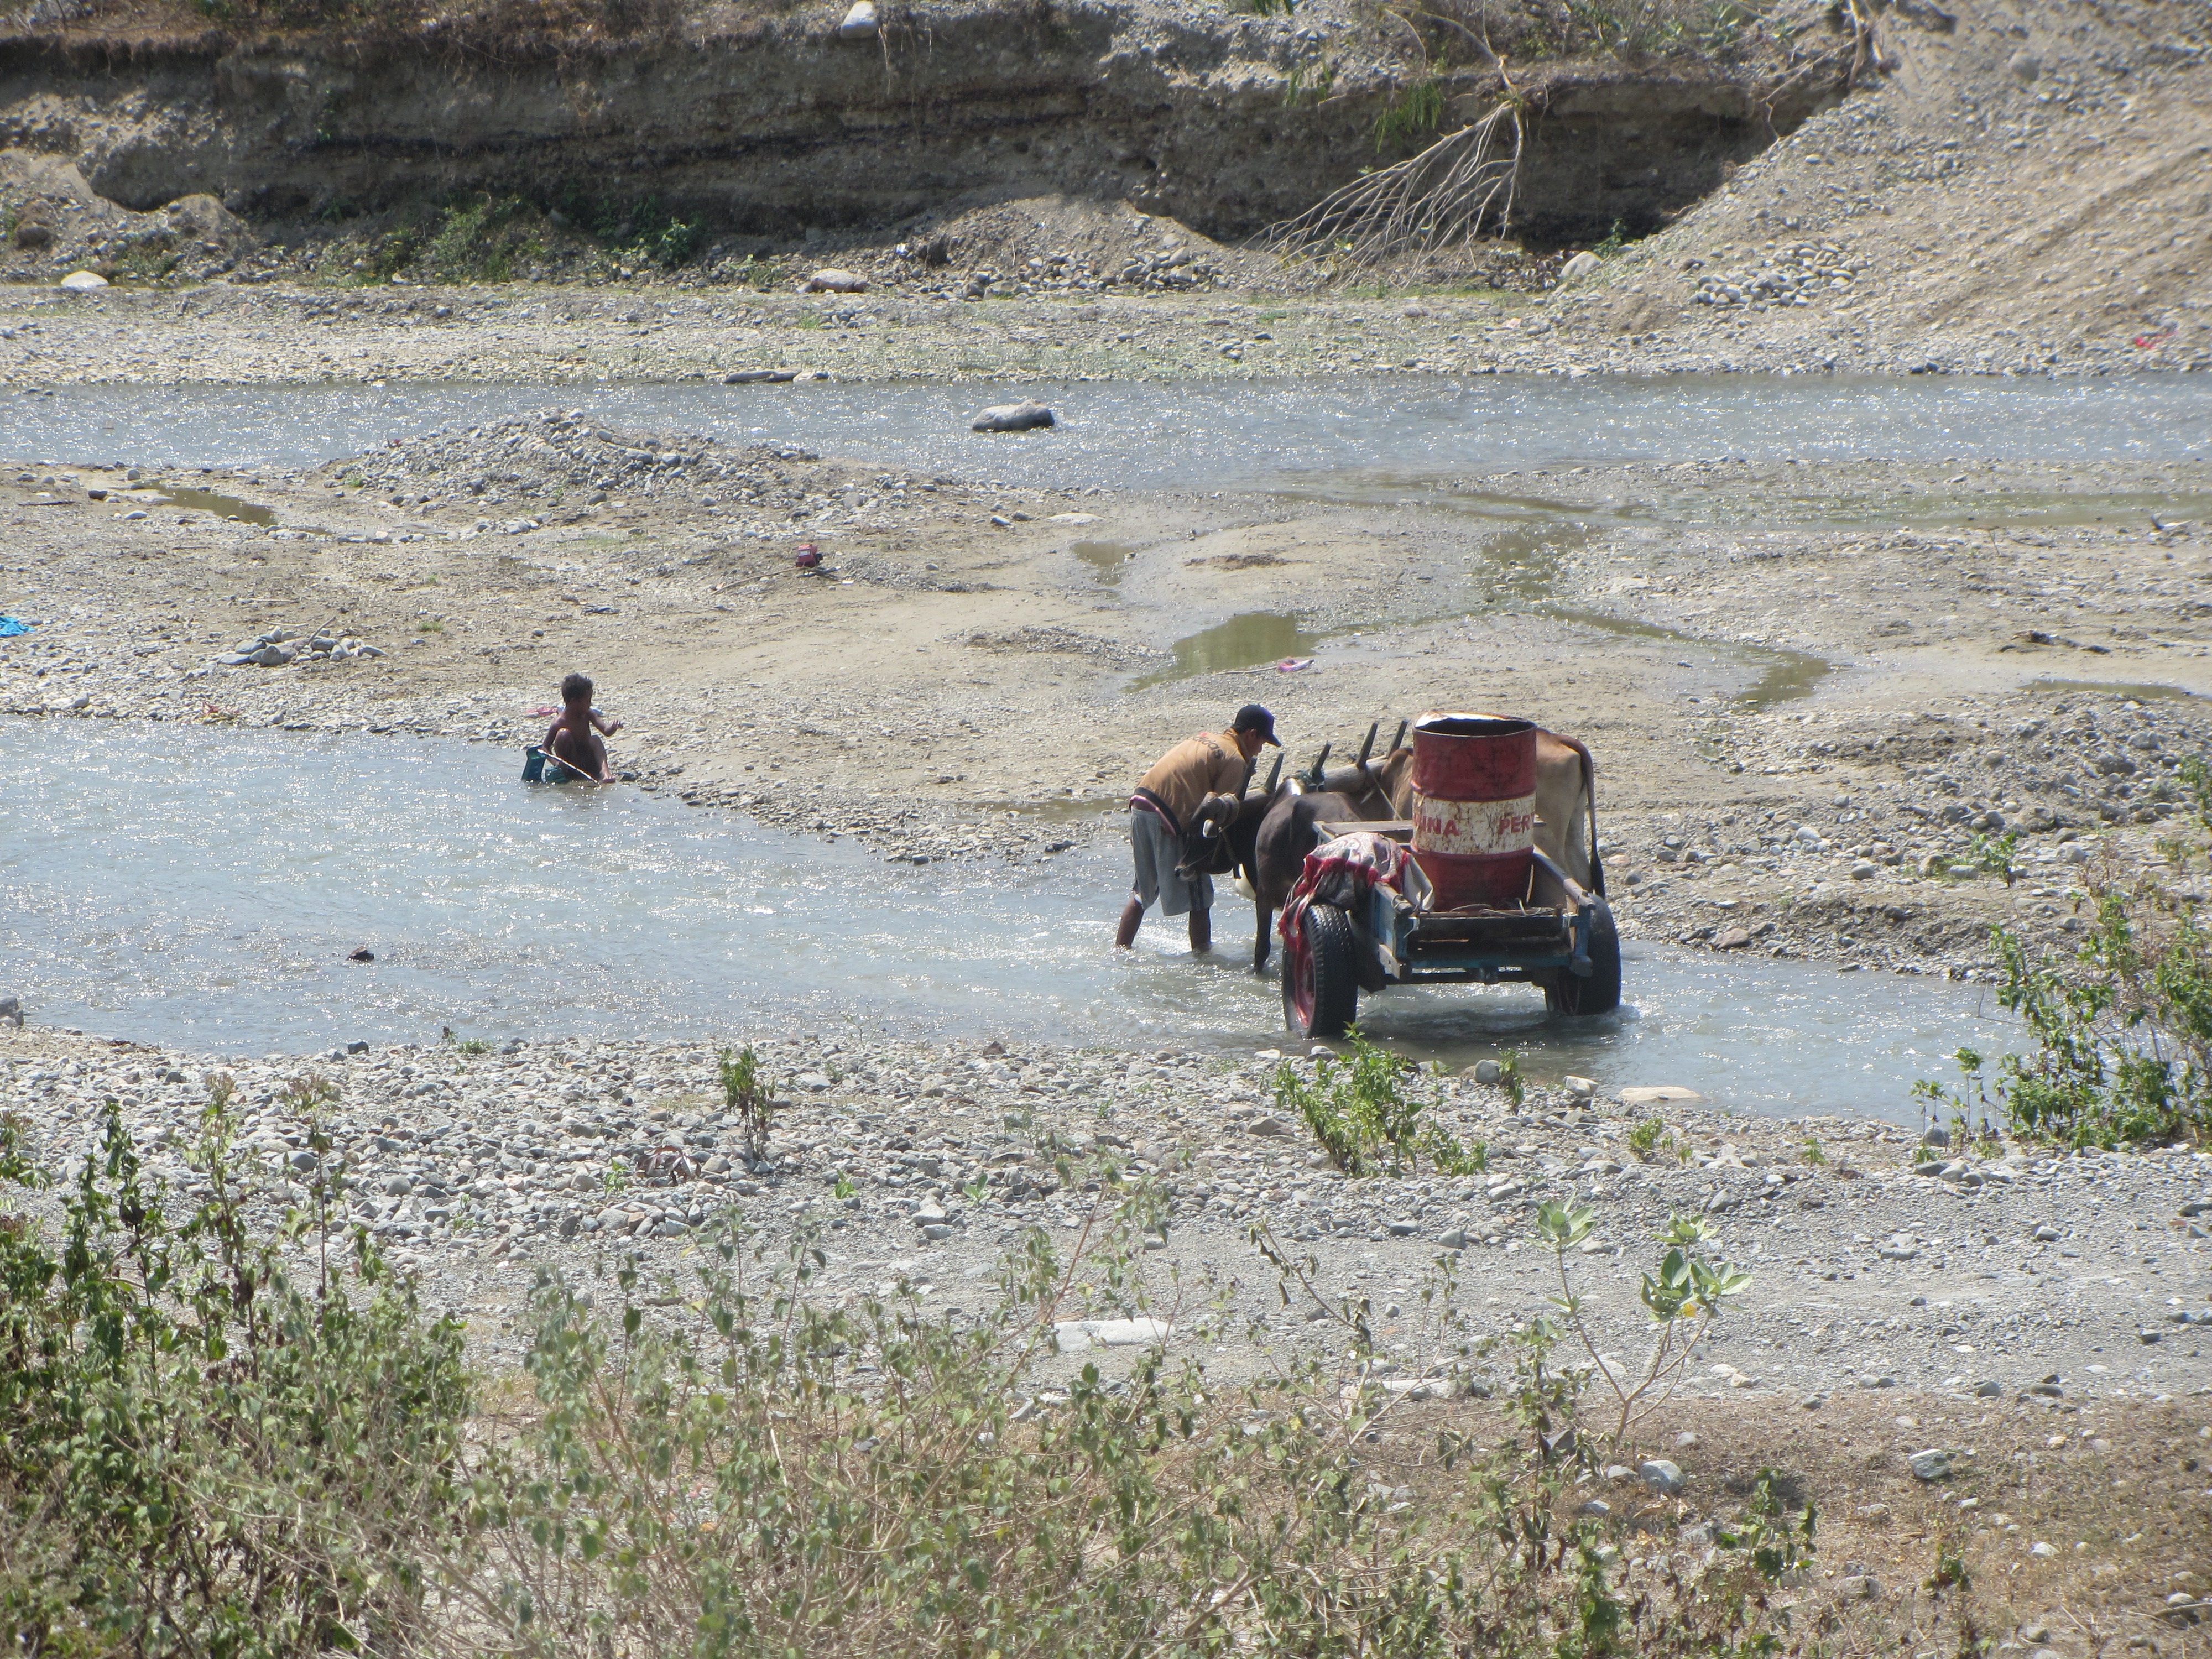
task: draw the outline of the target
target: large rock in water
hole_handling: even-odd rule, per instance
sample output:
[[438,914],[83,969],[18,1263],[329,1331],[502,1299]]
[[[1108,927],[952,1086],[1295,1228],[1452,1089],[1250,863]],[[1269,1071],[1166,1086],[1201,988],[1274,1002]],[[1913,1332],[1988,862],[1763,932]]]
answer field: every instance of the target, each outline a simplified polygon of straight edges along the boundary
[[1048,406],[1032,401],[1024,401],[1015,404],[988,407],[978,411],[971,419],[971,430],[976,432],[1016,432],[1054,426],[1054,412]]
[[873,0],[854,0],[839,25],[837,32],[840,38],[849,40],[870,38],[877,34],[878,27],[878,12]]

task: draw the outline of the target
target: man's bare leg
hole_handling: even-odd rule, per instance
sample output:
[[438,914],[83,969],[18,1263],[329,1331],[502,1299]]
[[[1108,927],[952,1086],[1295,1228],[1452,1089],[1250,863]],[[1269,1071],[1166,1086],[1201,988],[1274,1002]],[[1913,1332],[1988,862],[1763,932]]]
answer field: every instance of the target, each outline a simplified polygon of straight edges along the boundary
[[1210,908],[1194,908],[1189,912],[1188,927],[1189,941],[1194,954],[1206,954],[1211,948],[1211,933]]
[[1119,920],[1115,944],[1118,949],[1132,949],[1144,914],[1144,906],[1133,897],[1126,904]]

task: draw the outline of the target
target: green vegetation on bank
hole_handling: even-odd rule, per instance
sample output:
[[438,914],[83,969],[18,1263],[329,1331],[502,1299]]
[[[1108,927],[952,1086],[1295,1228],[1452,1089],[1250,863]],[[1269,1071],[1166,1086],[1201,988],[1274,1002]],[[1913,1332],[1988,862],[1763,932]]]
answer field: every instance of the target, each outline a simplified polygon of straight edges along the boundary
[[[587,1285],[541,1273],[529,1304],[526,1389],[471,1384],[453,1323],[428,1317],[363,1234],[328,1236],[326,1205],[346,1179],[319,1130],[289,1154],[247,1151],[218,1078],[183,1196],[146,1177],[116,1109],[60,1193],[56,1236],[25,1214],[0,1225],[0,1635],[11,1651],[66,1656],[570,1655],[1192,1656],[1730,1655],[1772,1650],[1790,1618],[1773,1594],[1810,1553],[1813,1521],[1765,1476],[1703,1523],[1666,1571],[1631,1578],[1627,1547],[1690,1522],[1674,1504],[1590,1505],[1587,1492],[1665,1395],[1740,1275],[1702,1255],[1703,1230],[1678,1222],[1644,1291],[1661,1356],[1635,1377],[1595,1375],[1567,1261],[1591,1224],[1587,1211],[1541,1218],[1564,1290],[1555,1313],[1477,1339],[1459,1321],[1450,1258],[1440,1260],[1422,1298],[1421,1359],[1379,1352],[1364,1297],[1330,1300],[1267,1234],[1255,1241],[1332,1336],[1327,1358],[1234,1387],[1205,1375],[1199,1340],[1145,1350],[1118,1378],[1075,1354],[1083,1318],[1164,1316],[1188,1338],[1227,1316],[1226,1285],[1175,1285],[1176,1306],[1156,1308],[1139,1280],[1142,1239],[1164,1223],[1163,1198],[1103,1163],[1060,1167],[1064,1185],[1097,1184],[1099,1206],[1068,1253],[1035,1230],[1009,1255],[985,1310],[925,1315],[910,1289],[841,1306],[809,1291],[824,1260],[805,1233],[770,1252],[732,1212],[706,1230],[688,1284],[649,1279],[629,1255]],[[1385,1480],[1375,1447],[1393,1419],[1434,1447]],[[286,1191],[295,1206],[277,1239],[248,1235],[247,1205]],[[33,1186],[46,1178],[12,1127],[1,1173]],[[332,1091],[312,1075],[294,1086],[309,1121]]]
[[[2001,1005],[2023,1018],[2036,1045],[2033,1054],[2000,1055],[1991,1074],[1976,1051],[1959,1051],[1960,1087],[1922,1082],[1915,1091],[1939,1112],[1948,1111],[1965,1133],[1990,1133],[1999,1122],[2024,1138],[2075,1147],[2212,1140],[2212,917],[2184,882],[2212,862],[2212,766],[2192,756],[2179,769],[2192,803],[2191,833],[2164,838],[2160,845],[2174,880],[2153,873],[2126,877],[2109,854],[2079,867],[2084,937],[2071,963],[2037,956],[2007,927],[1995,929]],[[2010,880],[2013,836],[1983,860]]]
[[568,191],[544,204],[519,196],[477,193],[410,204],[374,216],[360,216],[343,201],[327,205],[320,216],[337,232],[316,254],[316,269],[329,279],[347,283],[386,283],[397,276],[416,282],[493,283],[574,275],[592,268],[625,274],[641,270],[670,271],[685,267],[702,251],[702,222],[675,215],[655,195],[629,201]]

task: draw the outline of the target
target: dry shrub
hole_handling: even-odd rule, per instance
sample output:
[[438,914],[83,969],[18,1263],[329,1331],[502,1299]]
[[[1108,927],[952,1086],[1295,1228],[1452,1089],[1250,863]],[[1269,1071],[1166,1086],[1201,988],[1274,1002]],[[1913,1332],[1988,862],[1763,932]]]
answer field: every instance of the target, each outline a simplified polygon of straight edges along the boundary
[[1152,1346],[1118,1379],[1058,1352],[1054,1333],[1087,1279],[1109,1304],[1141,1310],[1134,1266],[1158,1204],[1100,1170],[1115,1212],[1099,1244],[1063,1259],[1038,1231],[1006,1267],[991,1312],[927,1318],[907,1295],[825,1310],[808,1289],[822,1259],[805,1240],[769,1262],[734,1221],[716,1229],[690,1288],[659,1294],[625,1264],[605,1310],[550,1277],[538,1284],[529,1367],[538,1399],[507,1426],[477,1477],[472,1528],[443,1563],[440,1654],[908,1656],[1340,1655],[1706,1653],[1762,1644],[1781,1622],[1770,1594],[1810,1549],[1810,1516],[1790,1516],[1768,1481],[1668,1566],[1628,1588],[1622,1546],[1636,1526],[1672,1530],[1674,1512],[1607,1515],[1583,1507],[1607,1443],[1575,1429],[1580,1381],[1549,1364],[1558,1331],[1538,1321],[1501,1349],[1503,1441],[1441,1432],[1425,1457],[1422,1492],[1377,1478],[1377,1449],[1415,1394],[1446,1380],[1389,1376],[1369,1343],[1364,1305],[1330,1309],[1348,1341],[1344,1361],[1229,1388]]
[[1430,61],[1437,64],[1525,65],[1558,59],[1679,58],[1737,63],[1772,45],[1759,10],[1741,0],[1401,0],[1391,10],[1420,37]]

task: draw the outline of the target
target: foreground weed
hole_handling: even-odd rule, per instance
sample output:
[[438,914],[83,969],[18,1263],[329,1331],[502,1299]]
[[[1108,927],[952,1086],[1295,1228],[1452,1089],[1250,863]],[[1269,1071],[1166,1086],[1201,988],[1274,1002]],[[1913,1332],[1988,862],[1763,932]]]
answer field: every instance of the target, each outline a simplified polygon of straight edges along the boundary
[[1353,1176],[1379,1173],[1385,1160],[1392,1175],[1410,1174],[1425,1156],[1440,1175],[1475,1173],[1487,1168],[1487,1148],[1480,1142],[1468,1148],[1425,1115],[1436,1102],[1408,1086],[1419,1072],[1414,1063],[1372,1045],[1354,1030],[1350,1057],[1322,1056],[1309,1085],[1289,1063],[1279,1068],[1273,1085],[1278,1106],[1301,1117],[1337,1167]]
[[1639,1374],[1601,1355],[1584,1317],[1584,1303],[1574,1290],[1566,1255],[1589,1238],[1595,1219],[1595,1209],[1547,1202],[1539,1210],[1538,1234],[1553,1250],[1562,1293],[1550,1299],[1562,1312],[1617,1402],[1618,1414],[1609,1438],[1617,1446],[1673,1395],[1698,1342],[1709,1334],[1726,1300],[1746,1291],[1752,1283],[1748,1273],[1709,1256],[1705,1249],[1714,1236],[1711,1225],[1701,1218],[1676,1215],[1660,1239],[1666,1249],[1656,1272],[1644,1274],[1638,1295],[1656,1330],[1653,1347]]
[[[278,1241],[250,1233],[245,1207],[267,1175],[239,1144],[229,1079],[216,1077],[191,1164],[200,1200],[189,1208],[145,1174],[113,1104],[62,1195],[58,1241],[27,1219],[0,1221],[0,1642],[16,1653],[306,1658],[335,1650],[393,1651],[420,1635],[430,1551],[458,1522],[463,1427],[470,1407],[458,1325],[423,1316],[411,1285],[392,1275],[366,1236],[352,1241],[349,1271],[334,1271],[319,1221],[336,1176],[319,1126],[311,1136],[310,1210],[292,1212]],[[0,1130],[0,1180],[45,1183],[15,1130]],[[296,1283],[279,1245],[315,1233],[310,1284]],[[336,1091],[312,1075],[289,1090],[295,1106],[316,1114]]]

